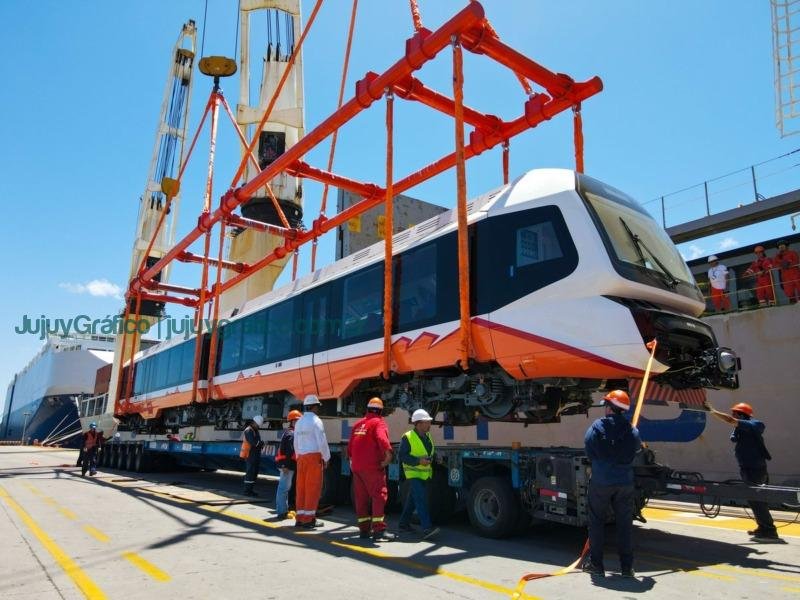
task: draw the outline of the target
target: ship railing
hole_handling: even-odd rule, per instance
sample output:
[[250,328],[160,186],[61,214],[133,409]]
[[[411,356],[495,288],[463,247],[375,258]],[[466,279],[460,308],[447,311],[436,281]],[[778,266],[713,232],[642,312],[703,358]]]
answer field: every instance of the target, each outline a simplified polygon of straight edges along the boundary
[[79,416],[82,418],[87,417],[91,417],[105,413],[106,411],[108,399],[108,393],[92,396],[81,400],[79,404]]

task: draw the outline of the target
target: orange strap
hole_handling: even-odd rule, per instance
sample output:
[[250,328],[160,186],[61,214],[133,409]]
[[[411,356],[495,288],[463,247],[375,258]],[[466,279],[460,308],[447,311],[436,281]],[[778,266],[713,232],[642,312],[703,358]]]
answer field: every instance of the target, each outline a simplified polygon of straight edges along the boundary
[[417,0],[410,0],[411,14],[415,32],[419,32],[423,27],[423,26],[419,9],[417,2]]
[[384,327],[383,378],[388,380],[390,373],[392,317],[392,258],[393,224],[393,106],[394,96],[390,91],[386,96],[386,125],[387,133],[386,166],[385,220],[384,232],[385,250],[384,277],[384,301],[383,305]]
[[464,141],[463,72],[463,56],[460,42],[456,40],[453,44],[453,75],[456,167],[458,226],[457,232],[458,248],[459,297],[460,313],[460,359],[461,369],[466,370],[469,366],[471,346],[470,292],[469,269],[468,229],[467,220],[465,158]]
[[503,181],[504,185],[509,183],[509,153],[510,145],[507,139],[502,146],[502,161]]
[[[358,4],[358,0],[353,0],[353,3],[344,60],[337,104],[337,109],[342,107],[346,81],[349,67],[349,63]],[[332,171],[336,145],[338,137],[338,128],[333,132],[332,136],[327,167],[328,172]],[[327,199],[329,188],[329,183],[324,185],[320,207],[320,216],[324,216],[326,209]],[[311,271],[315,271],[317,244],[317,240],[315,239],[312,246],[311,265]]]
[[259,124],[254,131],[254,136],[247,149],[229,187],[235,188],[244,173],[248,157],[252,153],[259,138],[261,130],[267,121],[292,70],[296,58],[300,53],[305,39],[322,5],[322,0],[317,0],[315,5],[287,64],[283,74],[272,96]]
[[573,106],[574,141],[576,170],[579,174],[584,172],[584,160],[583,156],[584,152],[584,142],[582,128],[582,121],[580,104]]

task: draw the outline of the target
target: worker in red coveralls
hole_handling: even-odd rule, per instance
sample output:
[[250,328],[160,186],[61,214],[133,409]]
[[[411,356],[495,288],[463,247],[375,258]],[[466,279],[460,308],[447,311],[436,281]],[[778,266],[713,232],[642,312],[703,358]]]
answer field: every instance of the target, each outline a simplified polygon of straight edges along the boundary
[[743,274],[747,276],[752,276],[756,278],[756,286],[755,291],[760,306],[774,305],[775,301],[772,283],[771,269],[773,268],[772,262],[766,257],[764,247],[759,245],[754,248],[756,259]]
[[778,252],[772,260],[774,267],[780,269],[781,282],[784,291],[790,303],[794,304],[800,300],[800,258],[797,252],[788,248],[787,240],[780,240],[777,244]]
[[380,398],[374,397],[368,401],[366,415],[353,426],[348,447],[353,483],[355,510],[361,538],[372,538],[377,541],[394,539],[394,536],[386,531],[384,510],[388,497],[386,469],[392,459],[392,450],[386,423],[382,416],[383,403]]

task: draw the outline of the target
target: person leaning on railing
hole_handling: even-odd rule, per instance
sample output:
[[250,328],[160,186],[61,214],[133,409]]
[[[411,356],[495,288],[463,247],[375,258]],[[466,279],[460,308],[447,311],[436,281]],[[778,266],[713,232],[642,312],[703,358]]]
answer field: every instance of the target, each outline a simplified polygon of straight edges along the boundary
[[772,280],[771,271],[773,267],[771,260],[766,256],[764,247],[758,244],[754,249],[756,258],[744,272],[745,276],[755,277],[756,281],[755,292],[760,306],[771,306],[775,304],[775,299]]
[[794,304],[800,300],[800,258],[797,252],[788,248],[787,241],[783,239],[777,242],[778,252],[772,260],[774,268],[779,269],[782,286],[785,293],[790,303]]
[[731,305],[730,300],[727,294],[728,278],[728,269],[724,264],[720,263],[717,255],[711,255],[708,259],[709,266],[708,275],[712,304],[717,312],[727,311],[731,309]]

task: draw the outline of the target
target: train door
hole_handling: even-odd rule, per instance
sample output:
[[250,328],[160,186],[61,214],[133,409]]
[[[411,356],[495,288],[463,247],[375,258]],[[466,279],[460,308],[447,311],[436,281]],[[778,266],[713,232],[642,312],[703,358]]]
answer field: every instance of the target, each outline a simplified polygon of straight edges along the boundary
[[330,301],[329,286],[324,285],[306,292],[303,296],[302,316],[299,326],[301,342],[300,347],[300,360],[299,371],[305,393],[315,393],[324,398],[332,396],[333,390],[328,362],[328,345],[330,317]]

